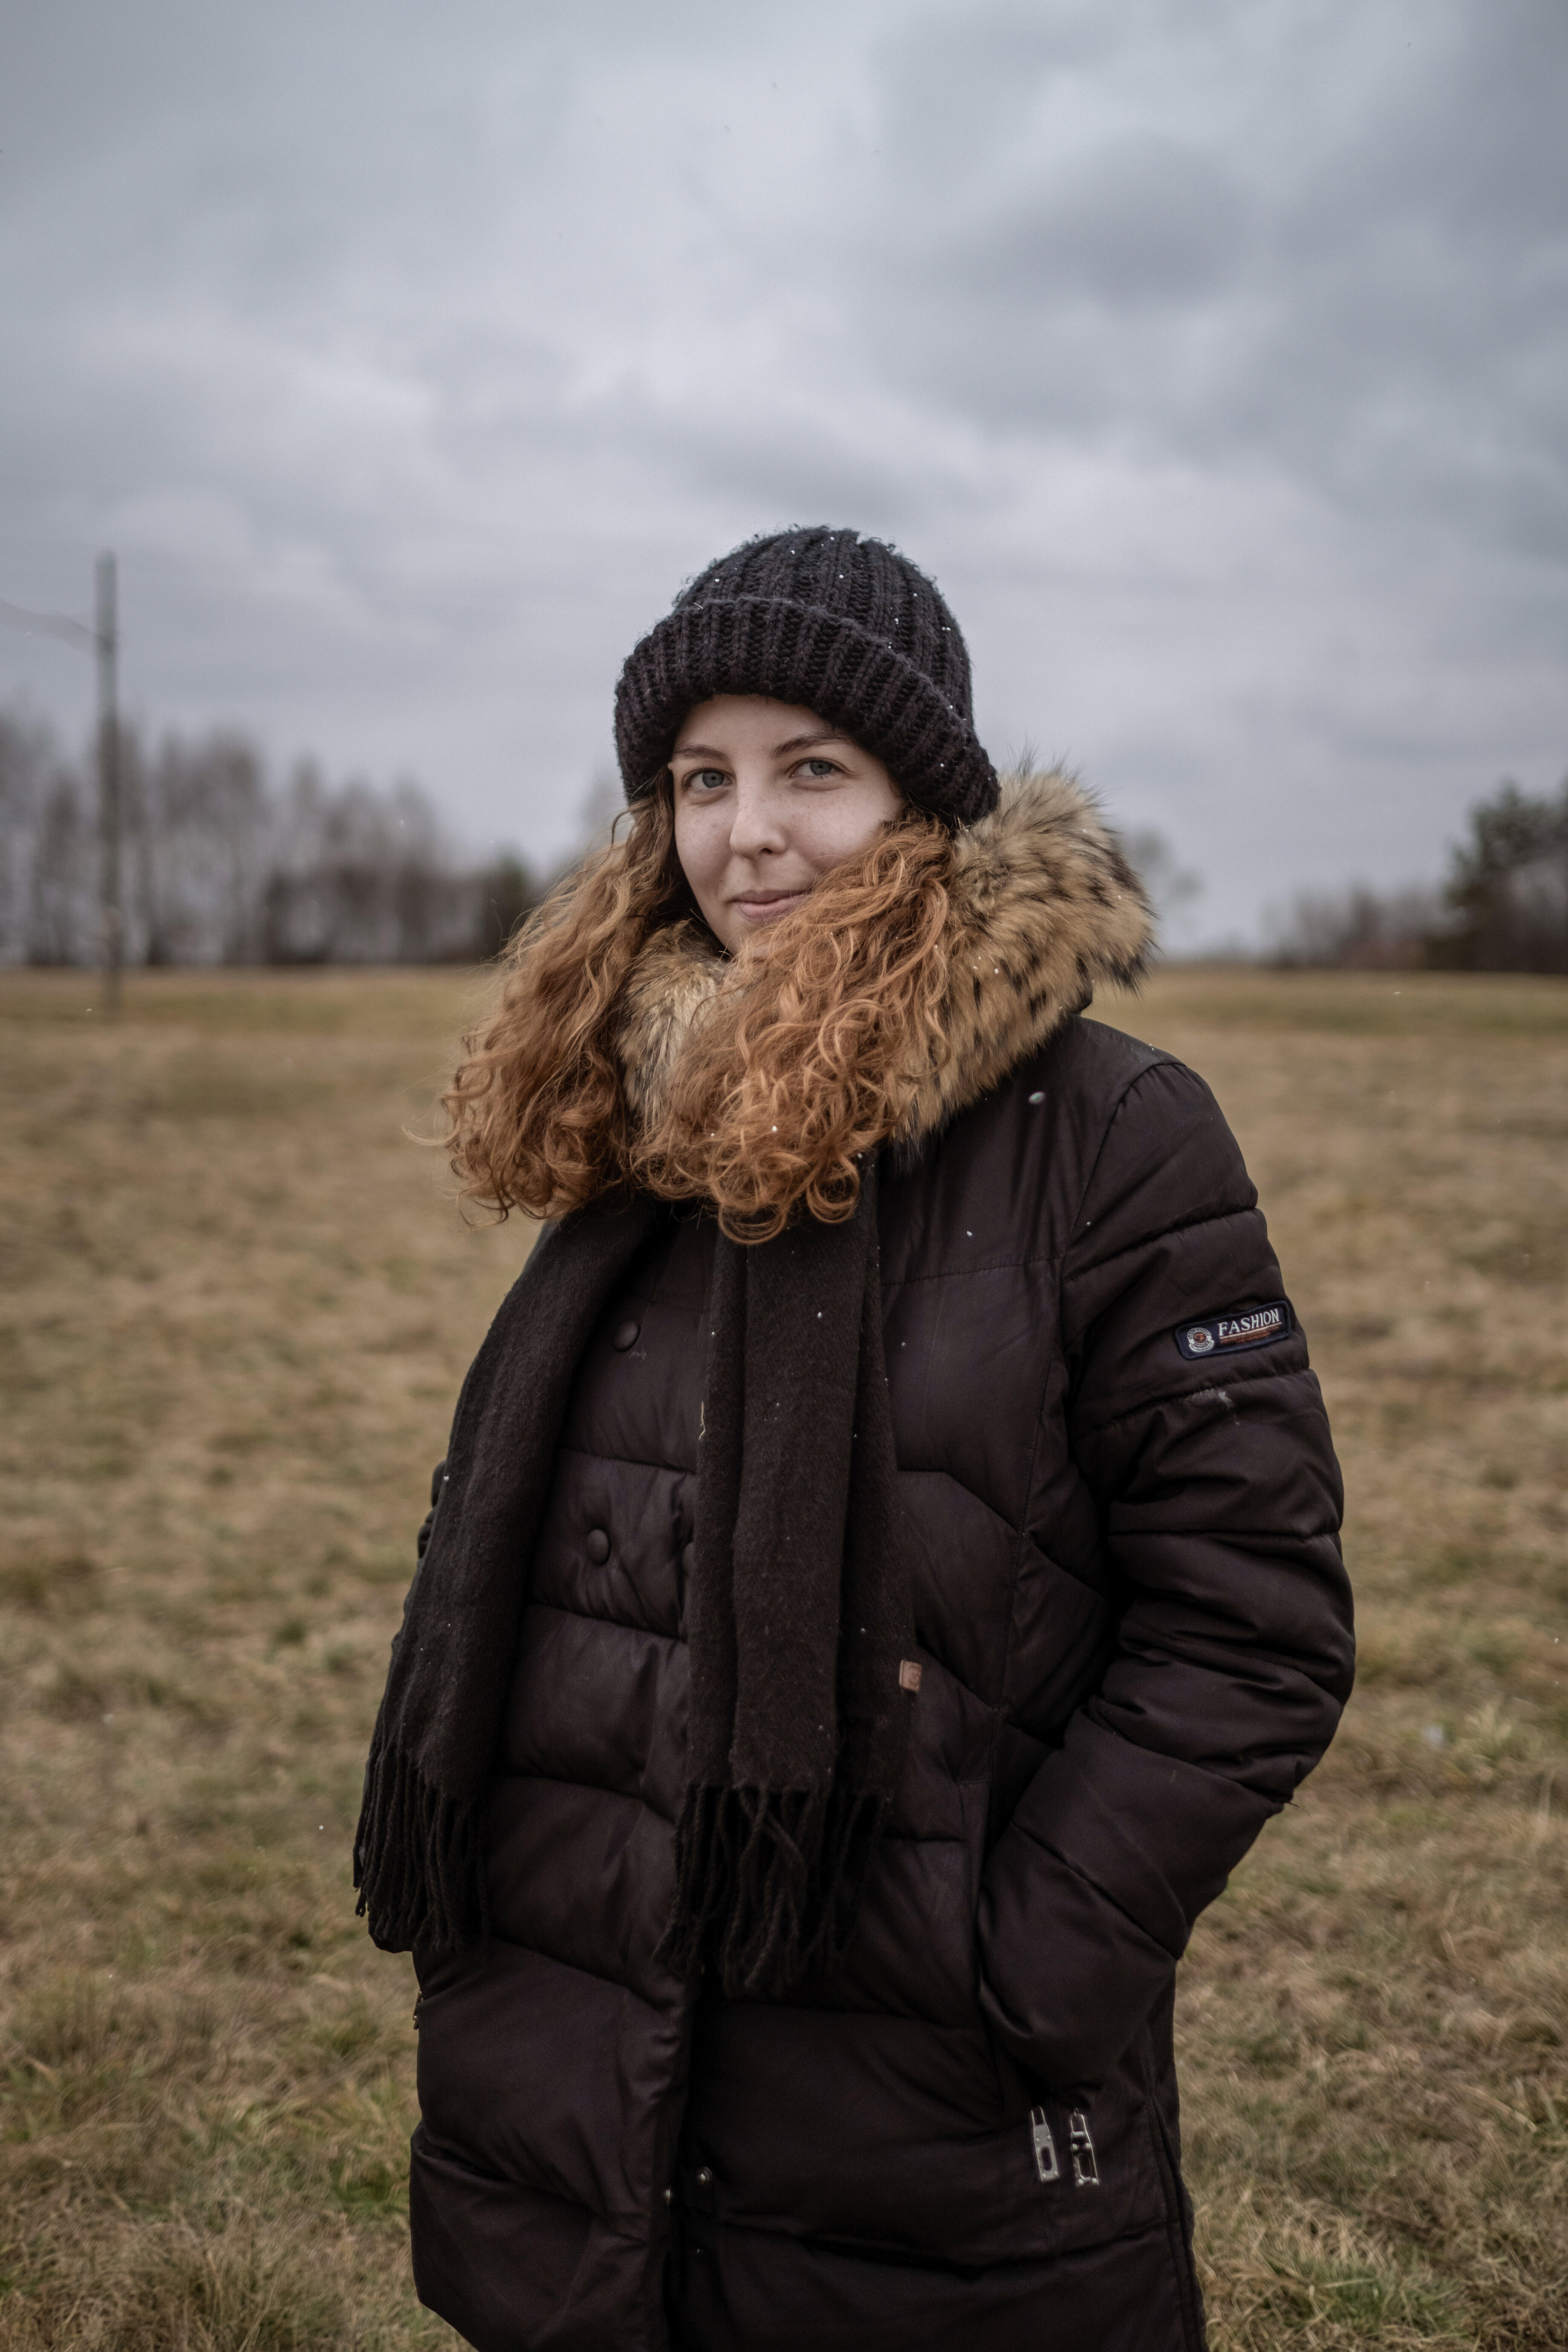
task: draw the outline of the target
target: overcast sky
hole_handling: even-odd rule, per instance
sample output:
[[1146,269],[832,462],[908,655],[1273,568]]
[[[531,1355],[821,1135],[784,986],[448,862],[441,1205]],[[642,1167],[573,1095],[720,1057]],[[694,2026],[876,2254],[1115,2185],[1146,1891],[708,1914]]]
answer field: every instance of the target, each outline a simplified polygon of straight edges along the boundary
[[[7,0],[0,35],[0,598],[81,614],[98,547],[121,555],[127,702],[153,724],[245,723],[279,763],[309,748],[338,772],[418,776],[463,841],[552,855],[573,842],[589,780],[610,764],[610,696],[628,646],[703,562],[753,530],[826,520],[891,537],[940,580],[971,642],[982,735],[999,761],[1026,744],[1074,763],[1126,825],[1157,825],[1205,881],[1201,935],[1252,934],[1263,907],[1304,886],[1436,876],[1468,803],[1507,772],[1542,791],[1568,770],[1568,22],[1564,0]],[[0,631],[0,690],[81,731],[89,667],[62,645]]]

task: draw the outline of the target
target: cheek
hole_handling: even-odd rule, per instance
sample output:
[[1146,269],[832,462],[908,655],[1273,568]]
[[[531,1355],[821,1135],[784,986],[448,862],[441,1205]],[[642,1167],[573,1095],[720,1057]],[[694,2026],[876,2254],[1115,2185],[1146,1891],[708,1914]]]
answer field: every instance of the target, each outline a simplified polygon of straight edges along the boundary
[[704,810],[689,803],[677,803],[675,814],[675,845],[677,856],[689,885],[700,900],[721,871],[729,852],[723,829],[715,821],[719,813],[716,809]]
[[887,805],[887,795],[829,795],[803,808],[795,830],[795,845],[819,876],[869,846],[898,804]]

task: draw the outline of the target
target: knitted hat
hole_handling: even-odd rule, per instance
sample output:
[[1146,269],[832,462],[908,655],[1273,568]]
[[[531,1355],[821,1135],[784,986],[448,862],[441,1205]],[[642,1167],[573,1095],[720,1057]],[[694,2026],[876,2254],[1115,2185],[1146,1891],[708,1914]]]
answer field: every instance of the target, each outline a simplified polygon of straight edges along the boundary
[[719,694],[760,694],[810,709],[881,760],[905,796],[957,826],[995,807],[997,774],[973,731],[969,659],[959,627],[931,582],[893,547],[851,531],[816,527],[759,536],[716,562],[681,592],[670,612],[637,644],[620,676],[616,698],[616,742],[628,800],[647,795],[668,763],[681,723],[693,706]]

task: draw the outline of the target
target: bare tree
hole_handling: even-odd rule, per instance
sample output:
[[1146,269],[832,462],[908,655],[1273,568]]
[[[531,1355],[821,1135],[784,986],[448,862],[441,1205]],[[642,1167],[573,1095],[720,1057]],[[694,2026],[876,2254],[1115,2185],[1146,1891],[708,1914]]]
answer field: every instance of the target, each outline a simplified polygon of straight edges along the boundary
[[1300,892],[1283,914],[1271,909],[1266,924],[1272,936],[1271,961],[1286,968],[1334,968],[1373,970],[1415,969],[1426,963],[1443,910],[1436,892],[1415,885],[1384,894],[1357,883],[1338,891]]
[[145,777],[144,796],[149,839],[145,860],[148,886],[145,953],[150,961],[245,962],[260,957],[258,907],[268,845],[272,810],[258,755],[244,738],[227,730],[195,740],[166,736]]
[[272,961],[396,962],[464,960],[473,952],[479,877],[458,871],[431,805],[415,783],[401,781],[387,796],[360,780],[332,791],[311,762],[295,770],[276,821],[273,858],[260,906],[265,954]]
[[66,772],[57,771],[45,790],[32,845],[28,927],[28,961],[43,965],[69,965],[94,961],[96,952],[95,831],[89,818],[79,781]]
[[28,953],[30,890],[35,839],[52,774],[58,767],[58,749],[47,728],[0,712],[0,962],[19,961]]

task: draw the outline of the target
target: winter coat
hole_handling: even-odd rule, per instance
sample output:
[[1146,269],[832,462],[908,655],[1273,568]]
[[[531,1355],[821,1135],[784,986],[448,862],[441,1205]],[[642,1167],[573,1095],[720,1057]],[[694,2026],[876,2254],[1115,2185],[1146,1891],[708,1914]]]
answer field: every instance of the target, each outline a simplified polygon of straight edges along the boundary
[[[1238,1150],[1207,1087],[1173,1057],[1081,1015],[1082,978],[1121,915],[1097,884],[1089,810],[1062,787],[1011,803],[970,838],[990,929],[950,1005],[950,1055],[880,1176],[883,1330],[921,1677],[904,1774],[845,1965],[775,2000],[730,2002],[680,1981],[655,1956],[669,1912],[685,1727],[684,1577],[690,1559],[712,1224],[698,1213],[671,1213],[637,1261],[581,1360],[542,1522],[518,1538],[527,1595],[487,1822],[490,1937],[458,1955],[419,1954],[419,2105],[410,2189],[416,2278],[422,2296],[482,2352],[1191,2352],[1205,2341],[1181,2168],[1171,2030],[1175,1969],[1197,1916],[1327,1746],[1351,1684],[1351,1606],[1338,1545],[1340,1485],[1319,1389]],[[650,1087],[678,1051],[686,973],[653,969],[633,998],[626,1052]]]

